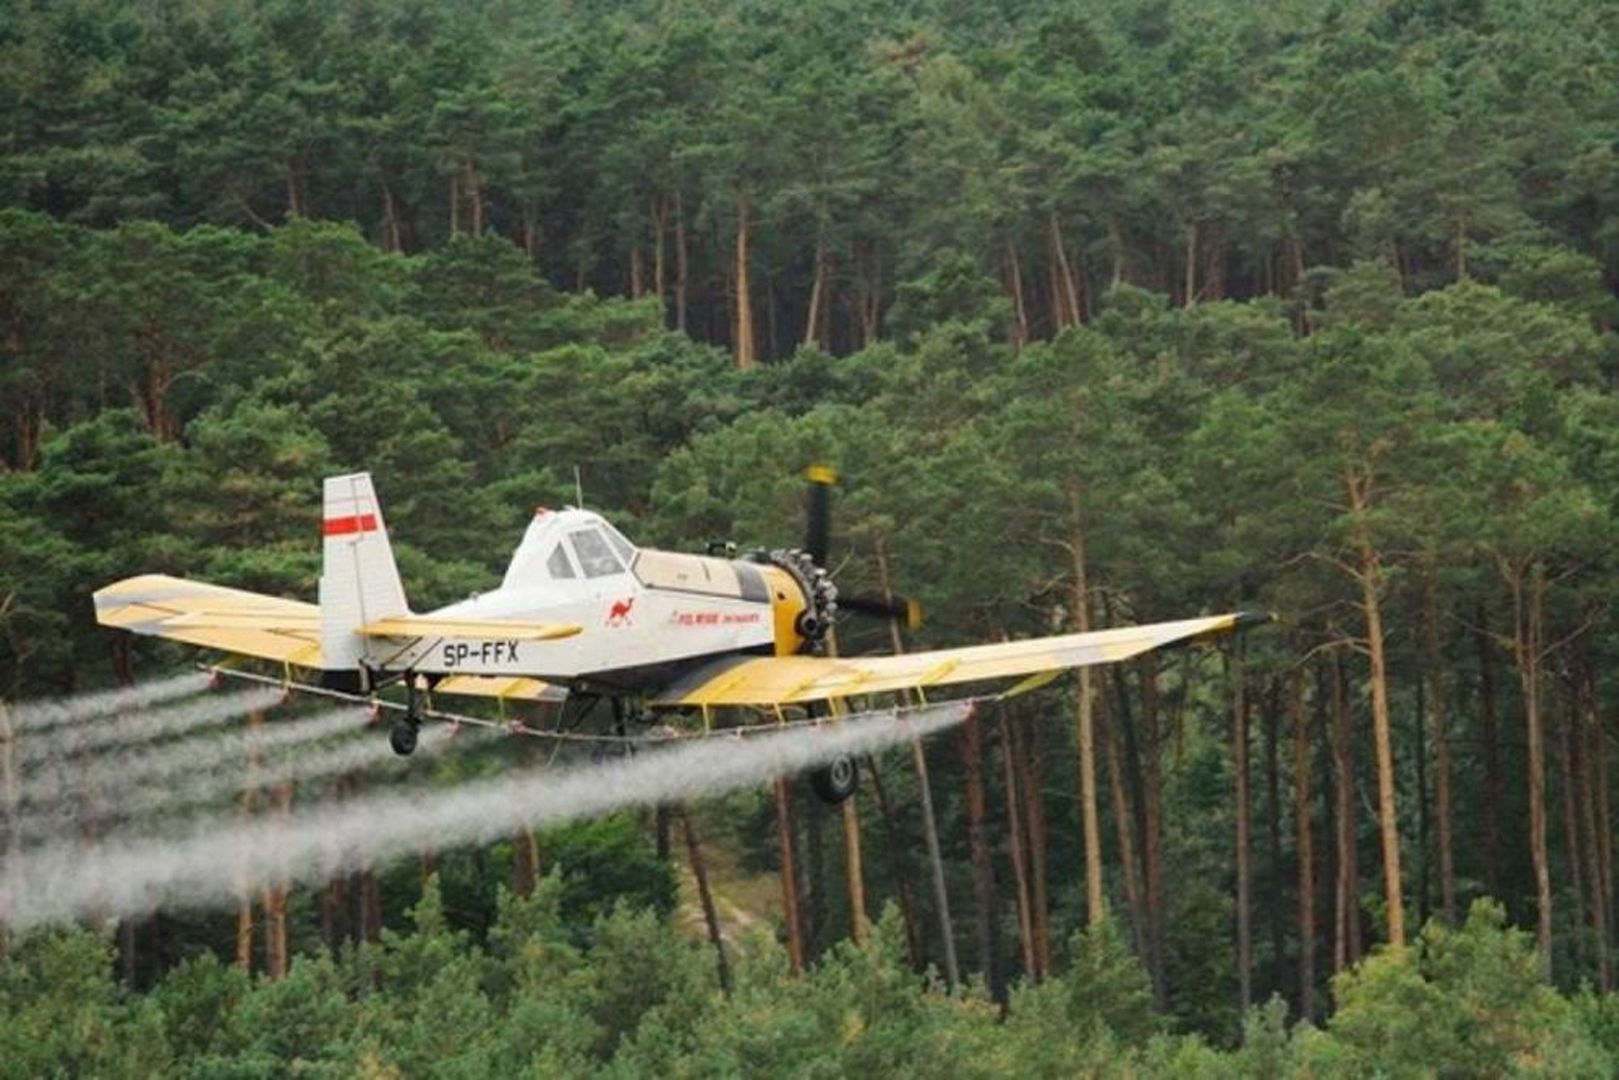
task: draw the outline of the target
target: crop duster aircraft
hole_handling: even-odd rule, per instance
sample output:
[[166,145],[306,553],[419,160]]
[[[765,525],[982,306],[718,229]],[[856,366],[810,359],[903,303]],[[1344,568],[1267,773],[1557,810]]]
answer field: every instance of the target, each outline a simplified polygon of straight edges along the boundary
[[[408,708],[390,731],[391,746],[401,755],[413,752],[422,716],[422,690],[514,700],[611,699],[618,717],[628,702],[663,709],[709,710],[727,706],[753,707],[780,715],[785,706],[818,706],[838,699],[1058,674],[1072,668],[1111,663],[1234,629],[1266,617],[1242,613],[897,655],[848,658],[825,655],[823,645],[840,603],[826,569],[830,469],[810,470],[809,538],[804,549],[759,550],[735,558],[637,548],[600,515],[580,508],[537,509],[498,588],[424,614],[410,611],[369,473],[327,478],[324,483],[322,572],[316,604],[160,575],[142,575],[115,582],[93,594],[99,624],[319,672],[322,687],[345,693],[370,693],[399,682],[407,688]],[[830,764],[812,777],[817,793],[834,803],[852,792],[857,777],[851,760]],[[844,608],[897,617],[910,605],[846,597]]]

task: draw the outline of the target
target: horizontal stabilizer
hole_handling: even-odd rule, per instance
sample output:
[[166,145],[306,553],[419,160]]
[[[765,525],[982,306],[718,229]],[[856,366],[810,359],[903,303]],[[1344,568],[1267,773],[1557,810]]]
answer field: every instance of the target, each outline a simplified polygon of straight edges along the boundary
[[319,668],[322,664],[318,609],[313,604],[162,575],[151,574],[124,579],[100,589],[93,595],[99,625],[228,652],[258,657],[302,667]]

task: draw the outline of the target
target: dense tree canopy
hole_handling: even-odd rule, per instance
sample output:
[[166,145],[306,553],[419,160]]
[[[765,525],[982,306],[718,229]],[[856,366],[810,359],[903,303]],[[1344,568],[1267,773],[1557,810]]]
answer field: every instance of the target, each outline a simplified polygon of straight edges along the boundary
[[[841,588],[918,596],[929,621],[907,644],[946,644],[1258,606],[1281,620],[1240,647],[1179,652],[1025,695],[926,753],[969,991],[946,992],[935,901],[921,893],[919,787],[907,756],[881,759],[882,804],[865,793],[867,906],[898,905],[865,946],[840,942],[851,918],[833,820],[803,806],[797,826],[811,971],[796,978],[771,942],[745,948],[730,995],[666,922],[677,903],[663,815],[445,858],[431,886],[410,866],[384,871],[372,933],[329,935],[313,900],[292,906],[297,963],[261,981],[214,958],[229,932],[199,915],[152,924],[120,990],[106,939],[63,931],[16,942],[0,966],[0,1070],[262,1072],[302,1063],[335,1071],[1072,1073],[1130,1062],[1140,1073],[1461,1071],[1608,1075],[1619,1046],[1613,1002],[1612,747],[1619,582],[1608,544],[1619,509],[1619,20],[1603,5],[1487,0],[1250,4],[1096,0],[1060,4],[492,3],[0,3],[0,696],[60,694],[179,664],[180,649],[110,640],[94,627],[89,592],[124,574],[153,570],[312,599],[319,477],[358,468],[375,473],[412,603],[423,609],[493,586],[533,504],[586,500],[638,540],[676,548],[793,542],[804,466],[825,460],[842,473],[834,563]],[[766,793],[690,812],[739,876],[779,864]],[[495,883],[526,857],[559,871],[533,897],[496,899]],[[841,625],[845,650],[891,649],[887,626]],[[515,751],[442,768],[427,783],[512,764]]]

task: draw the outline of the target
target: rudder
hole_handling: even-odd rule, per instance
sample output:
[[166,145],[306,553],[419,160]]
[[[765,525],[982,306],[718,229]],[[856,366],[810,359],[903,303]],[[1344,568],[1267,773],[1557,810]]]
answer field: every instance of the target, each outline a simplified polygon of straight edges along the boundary
[[354,689],[366,689],[358,675],[367,654],[367,641],[354,631],[370,622],[410,613],[370,474],[365,472],[325,479],[323,487],[323,568],[319,586],[322,668],[343,683],[343,672],[356,676]]

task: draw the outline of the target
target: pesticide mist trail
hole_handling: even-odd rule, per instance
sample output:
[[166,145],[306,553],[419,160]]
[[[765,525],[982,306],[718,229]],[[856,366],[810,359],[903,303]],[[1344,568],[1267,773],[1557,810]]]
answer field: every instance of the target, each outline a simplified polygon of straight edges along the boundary
[[[422,731],[416,753],[407,759],[394,754],[382,732],[368,732],[328,747],[295,746],[288,752],[271,755],[249,768],[239,756],[235,768],[178,775],[164,784],[146,784],[108,801],[99,808],[98,824],[109,818],[128,819],[103,834],[108,842],[126,836],[151,835],[151,824],[134,819],[162,811],[167,829],[186,816],[184,808],[227,793],[236,794],[249,787],[263,789],[285,782],[306,782],[363,770],[373,774],[403,773],[414,763],[434,755],[448,746],[454,733],[449,726],[436,726]],[[80,832],[80,808],[69,801],[50,809],[22,815],[17,825],[22,838],[31,841]],[[364,725],[365,711],[342,710],[339,714],[349,730]]]
[[223,722],[251,711],[269,708],[283,699],[280,688],[267,687],[239,692],[223,693],[198,701],[129,716],[116,715],[66,730],[50,730],[32,738],[18,737],[18,761],[25,765],[45,759],[113,746],[168,737]]
[[[316,741],[347,731],[359,731],[368,725],[368,711],[358,707],[341,707],[298,719],[271,721],[257,727],[180,740],[138,750],[112,750],[91,758],[61,758],[46,762],[23,778],[20,804],[38,806],[95,795],[109,796],[139,785],[167,785],[172,781],[194,779],[197,775],[226,765],[230,770],[229,782],[240,783],[243,766],[252,753]],[[386,740],[379,735],[376,741],[386,747]]]
[[621,808],[701,799],[821,765],[839,756],[869,753],[949,728],[970,716],[971,702],[949,702],[912,711],[866,714],[831,724],[735,738],[691,740],[617,761],[563,770],[533,770],[449,789],[367,796],[246,822],[216,819],[211,829],[182,836],[151,835],[108,843],[65,841],[25,851],[7,863],[0,879],[0,921],[17,928],[84,917],[134,916],[172,905],[220,904],[273,883],[315,883],[430,844],[439,849],[486,842],[520,828],[556,824]]
[[32,731],[85,720],[125,710],[139,708],[199,693],[208,687],[212,676],[205,672],[190,672],[169,678],[122,688],[81,694],[63,701],[26,701],[14,704],[9,711],[15,732]]

